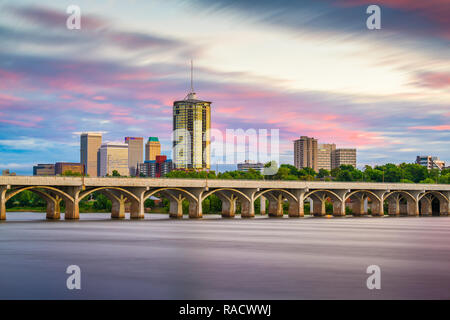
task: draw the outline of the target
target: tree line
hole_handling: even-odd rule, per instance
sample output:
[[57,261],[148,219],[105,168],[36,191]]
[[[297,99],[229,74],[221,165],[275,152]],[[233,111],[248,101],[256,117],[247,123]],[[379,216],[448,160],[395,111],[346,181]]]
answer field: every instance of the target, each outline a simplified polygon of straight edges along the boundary
[[[281,164],[278,169],[276,175],[263,175],[259,171],[252,169],[245,171],[228,171],[216,174],[216,171],[190,171],[174,170],[164,176],[170,178],[228,179],[269,180],[291,180],[314,181],[337,181],[360,182],[381,182],[414,183],[432,183],[450,184],[450,169],[445,169],[441,170],[435,169],[430,170],[425,167],[418,164],[411,164],[403,163],[399,165],[388,163],[389,164],[379,165],[373,167],[366,165],[362,171],[350,165],[342,165],[329,171],[325,169],[321,169],[317,172],[310,168],[306,168],[298,169],[294,166],[289,164]],[[269,167],[275,163],[268,162],[264,167]]]
[[[289,164],[280,164],[276,175],[262,175],[259,171],[251,169],[247,171],[229,171],[216,173],[215,171],[188,171],[174,170],[165,175],[166,178],[230,179],[264,180],[332,181],[365,182],[433,183],[450,184],[450,169],[437,170],[437,169],[429,170],[425,167],[417,164],[408,164],[404,163],[397,165],[388,163],[388,164],[371,167],[366,165],[362,171],[350,165],[343,165],[330,171],[321,169],[317,172],[310,168],[298,169],[294,166]],[[45,211],[46,201],[31,191],[27,190],[16,195],[6,202],[7,210],[40,211]],[[80,212],[111,212],[111,201],[105,196],[99,192],[95,192],[80,202]],[[220,212],[222,204],[219,198],[213,194],[204,200],[202,204],[204,213],[213,213]],[[145,207],[154,210],[161,209],[164,213],[169,211],[169,203],[167,199],[163,199],[161,205],[157,207],[154,200],[148,199],[145,203]],[[183,212],[188,213],[188,201],[183,202]],[[255,201],[255,211],[259,213],[259,201]],[[61,210],[64,211],[65,201],[61,201]],[[267,168],[274,163],[266,163]],[[112,176],[120,176],[116,171]],[[72,172],[68,175],[77,175]],[[236,211],[239,212],[239,206]]]

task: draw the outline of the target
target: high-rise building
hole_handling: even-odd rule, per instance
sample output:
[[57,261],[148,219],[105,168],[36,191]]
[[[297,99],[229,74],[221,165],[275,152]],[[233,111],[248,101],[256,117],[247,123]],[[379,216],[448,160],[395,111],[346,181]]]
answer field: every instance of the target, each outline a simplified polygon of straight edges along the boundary
[[311,168],[315,171],[317,171],[318,165],[318,139],[312,138],[305,136],[301,136],[300,139],[294,140],[294,164],[297,169],[299,169],[307,167]]
[[161,154],[161,145],[159,141],[158,137],[149,137],[149,138],[145,146],[145,160],[147,161],[156,160],[156,156]]
[[128,144],[124,143],[116,142],[109,142],[101,145],[100,152],[100,176],[112,175],[115,170],[122,176],[129,176],[128,155]]
[[210,169],[210,136],[211,114],[211,102],[197,99],[192,84],[192,66],[191,69],[191,92],[182,100],[173,102],[173,160],[176,169]]
[[86,133],[82,133],[80,139],[80,163],[84,166],[85,174],[94,177],[99,175],[99,150],[101,146],[102,142],[102,134],[94,132],[88,132]]
[[356,162],[357,164],[356,155],[356,149],[343,148],[341,149],[337,149],[333,151],[332,156],[332,169],[340,167],[342,165],[352,165],[355,169],[356,167]]
[[445,162],[439,159],[438,157],[426,155],[427,156],[417,156],[416,159],[416,163],[423,166],[427,167],[427,169],[437,169],[441,170],[445,168]]
[[336,145],[334,144],[320,144],[319,143],[318,148],[317,159],[318,157],[317,166],[317,170],[324,169],[330,171],[332,168],[333,153],[336,149]]
[[125,137],[125,143],[128,144],[128,159],[129,175],[131,176],[135,176],[137,171],[138,165],[143,162],[143,138],[141,137]]
[[33,175],[36,176],[44,176],[55,175],[55,164],[38,164],[34,166],[33,167]]

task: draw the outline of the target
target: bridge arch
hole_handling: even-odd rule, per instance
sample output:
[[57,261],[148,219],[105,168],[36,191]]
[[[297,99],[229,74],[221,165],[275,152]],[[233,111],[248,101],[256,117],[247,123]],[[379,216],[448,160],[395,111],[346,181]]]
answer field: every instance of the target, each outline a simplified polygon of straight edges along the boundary
[[345,201],[354,195],[358,194],[359,193],[364,193],[369,194],[375,198],[376,200],[381,201],[380,197],[373,192],[369,190],[361,189],[363,190],[355,190],[351,192],[345,196]]
[[15,189],[7,193],[6,194],[5,200],[7,201],[13,197],[14,196],[22,192],[23,191],[28,190],[32,191],[38,189],[43,189],[47,190],[52,191],[59,195],[65,200],[74,201],[72,197],[70,195],[63,191],[57,188],[49,186],[27,186],[29,187],[18,188],[20,189]]
[[105,190],[116,190],[124,193],[128,195],[132,198],[137,201],[139,202],[140,201],[138,197],[131,192],[123,188],[119,187],[113,187],[107,186],[109,187],[98,187],[91,189],[85,191],[80,194],[78,198],[78,201],[80,201],[89,195],[95,192]]
[[201,197],[201,192],[198,197],[193,193],[182,188],[174,187],[162,187],[147,191],[143,196],[142,202],[143,202],[150,197],[160,192],[165,198],[169,200],[169,216],[172,218],[183,218],[183,201],[186,200],[189,202],[189,218],[201,218],[202,214],[201,209],[201,203],[198,198],[202,198]]
[[285,189],[277,188],[270,188],[272,189],[267,189],[256,193],[254,200],[256,200],[263,195],[269,192],[277,191],[282,193],[283,195],[287,195],[290,197],[285,197],[286,199],[296,201],[294,202],[298,202],[298,199],[292,193]]
[[[327,194],[332,195],[332,200],[337,200],[342,201],[341,197],[334,192],[330,190],[326,189],[318,189],[309,192],[305,194],[304,198],[310,198],[310,196],[314,195],[321,192]],[[333,199],[334,196],[337,199]]]
[[388,198],[395,194],[406,195],[405,200],[409,199],[415,202],[417,202],[416,201],[415,197],[408,192],[403,190],[395,190],[388,193],[384,196],[384,200],[388,200]]
[[389,216],[410,215],[415,215],[413,216],[419,215],[420,210],[419,209],[419,203],[414,195],[404,190],[395,190],[386,194],[383,199],[383,208],[387,203],[387,208]]
[[442,214],[447,215],[450,207],[450,201],[447,196],[442,193],[438,191],[428,191],[420,195],[418,199],[419,199],[420,214],[423,215],[438,215]]
[[207,197],[215,193],[215,192],[222,191],[227,191],[234,192],[238,194],[244,198],[249,201],[251,201],[251,199],[245,194],[241,191],[237,189],[231,188],[220,188],[216,189],[209,191],[204,195],[202,197],[201,201],[205,200]]
[[430,194],[438,198],[448,202],[450,199],[448,199],[445,195],[438,191],[434,191],[428,191],[424,193],[423,193],[419,196],[418,200],[420,200],[425,196]]
[[173,190],[178,191],[187,196],[186,198],[189,199],[193,200],[196,202],[198,201],[195,195],[188,191],[182,188],[174,187],[162,187],[164,188],[160,188],[152,190],[149,191],[144,194],[143,201],[144,201],[155,194],[159,193],[160,192]]

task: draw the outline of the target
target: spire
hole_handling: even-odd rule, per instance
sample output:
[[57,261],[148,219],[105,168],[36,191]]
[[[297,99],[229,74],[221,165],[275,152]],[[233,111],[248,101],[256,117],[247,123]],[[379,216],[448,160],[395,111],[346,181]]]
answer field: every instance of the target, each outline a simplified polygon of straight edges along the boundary
[[190,91],[186,97],[185,96],[185,100],[192,99],[196,99],[196,95],[194,91],[193,84],[193,61],[191,58],[191,66],[190,83]]
[[193,86],[193,61],[191,58],[191,93],[194,93]]

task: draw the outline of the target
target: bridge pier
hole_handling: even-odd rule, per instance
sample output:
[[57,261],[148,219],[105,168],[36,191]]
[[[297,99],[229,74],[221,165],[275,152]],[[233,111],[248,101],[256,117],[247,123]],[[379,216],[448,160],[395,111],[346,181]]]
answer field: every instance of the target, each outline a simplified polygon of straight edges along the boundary
[[268,210],[269,217],[283,217],[284,212],[283,211],[283,198],[282,194],[278,193],[273,193],[275,194],[268,194],[269,205]]
[[189,218],[192,219],[198,219],[202,218],[202,206],[198,204],[198,201],[189,200]]
[[127,196],[126,198],[120,191],[104,189],[100,191],[99,192],[107,197],[111,202],[111,218],[114,219],[124,219],[125,217],[125,204],[127,200]]
[[82,190],[82,187],[67,187],[67,188],[66,192],[73,198],[71,199],[65,199],[65,208],[66,206],[65,214],[64,216],[65,220],[75,220],[79,219],[79,195]]
[[260,213],[261,215],[265,215],[266,213],[266,198],[264,196],[260,196]]
[[351,199],[353,200],[352,205],[352,211],[353,216],[360,216],[367,215],[367,213],[365,205],[365,200],[367,199],[364,195],[358,196],[360,195],[356,195]]
[[239,198],[241,205],[241,218],[254,218],[255,216],[254,207],[254,203],[255,193],[260,190],[259,189],[253,188],[249,189],[242,190],[242,192],[249,198],[241,197]]
[[9,186],[0,186],[0,220],[6,220],[6,192],[9,188]]
[[307,190],[291,190],[291,193],[296,196],[296,201],[292,200],[294,199],[289,199],[289,206],[288,213],[289,217],[304,217],[304,196]]
[[332,196],[331,196],[333,204],[333,216],[345,216],[346,214],[346,194],[351,191],[349,190],[334,190],[332,191],[336,194]]
[[144,219],[145,215],[144,203],[145,201],[145,192],[150,188],[142,187],[134,187],[129,189],[129,191],[135,195],[137,199],[133,198],[130,198],[131,203],[130,210],[130,218],[133,219]]
[[124,219],[125,217],[125,204],[127,200],[128,199],[122,195],[124,194],[120,194],[120,196],[114,196],[110,198],[111,202],[112,202],[111,213],[111,218],[116,219]]
[[171,199],[169,201],[169,216],[170,218],[179,219],[183,218],[183,205],[182,205],[184,198],[180,195],[179,194],[179,198]]
[[345,201],[339,200],[333,200],[333,216],[345,216],[346,214],[346,210]]
[[383,202],[379,200],[372,200],[371,207],[371,215],[380,217],[384,216],[384,209]]
[[399,195],[392,195],[388,201],[388,215],[391,216],[399,216],[400,214],[400,199]]
[[236,202],[238,198],[238,197],[233,194],[232,192],[226,191],[219,191],[216,193],[217,197],[221,200],[222,204],[222,217],[225,218],[234,218],[235,216],[236,206]]
[[313,198],[313,215],[316,216],[325,216],[326,214],[325,199],[322,199],[316,196],[314,197]]
[[421,215],[424,216],[428,216],[432,214],[432,210],[431,199],[428,197],[430,196],[424,196],[420,201],[420,207]]
[[414,200],[410,199],[407,199],[407,215],[410,216],[419,216],[419,211],[418,202]]
[[160,193],[165,194],[166,194],[169,201],[169,217],[175,219],[182,219],[183,217],[183,200],[185,200],[186,199],[181,192],[177,192],[172,190],[167,190],[163,192]]
[[60,211],[61,213],[60,207],[60,203],[62,199],[57,195],[56,194],[55,198],[49,196],[46,200],[47,204],[46,213],[46,219],[53,220],[59,220],[60,218]]
[[248,201],[241,201],[241,218],[252,218],[255,216],[253,203],[251,203]]
[[450,192],[446,192],[442,193],[446,196],[446,199],[439,199],[440,203],[440,215],[445,216],[446,216],[450,215]]
[[192,219],[198,219],[202,218],[202,197],[203,191],[206,189],[202,188],[190,188],[189,190],[191,194],[193,194],[195,198],[188,198],[189,204],[189,218]]
[[384,215],[384,196],[386,192],[390,192],[390,190],[380,190],[376,191],[372,192],[377,196],[375,197],[371,197],[372,204],[371,205],[371,215],[375,217],[383,217]]
[[65,203],[65,212],[64,219],[67,220],[74,220],[79,219],[79,206],[78,201],[74,201],[66,200]]
[[410,191],[409,194],[414,198],[408,197],[406,198],[407,202],[407,215],[410,216],[418,216],[420,215],[419,204],[419,197],[422,192],[423,194],[423,191]]

